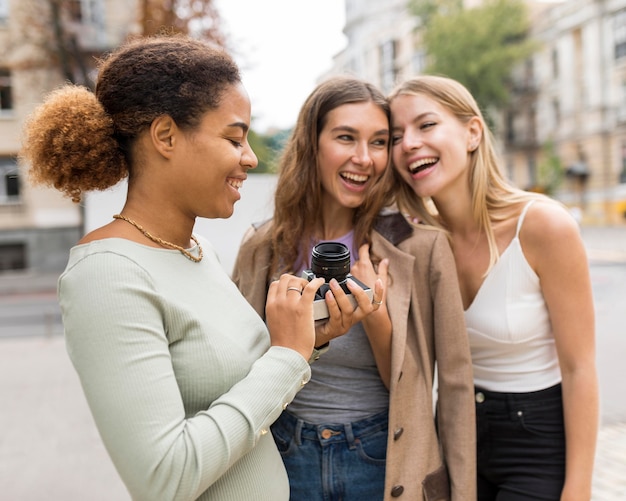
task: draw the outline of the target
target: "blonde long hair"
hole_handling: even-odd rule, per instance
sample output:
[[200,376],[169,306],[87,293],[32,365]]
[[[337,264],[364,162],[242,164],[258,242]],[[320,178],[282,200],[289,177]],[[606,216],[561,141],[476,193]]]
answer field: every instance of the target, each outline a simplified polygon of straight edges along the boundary
[[[547,197],[536,193],[527,192],[513,186],[503,175],[499,167],[500,162],[494,146],[493,135],[488,128],[478,105],[469,91],[457,81],[446,77],[430,75],[421,75],[409,79],[399,84],[389,96],[390,103],[400,95],[425,95],[450,111],[461,123],[466,124],[474,117],[478,118],[482,124],[483,131],[478,148],[471,153],[469,172],[469,187],[471,191],[473,218],[486,235],[490,252],[490,261],[488,270],[498,261],[499,254],[493,229],[493,223],[507,219],[515,213],[517,204],[534,199],[551,200]],[[429,207],[428,201],[417,196],[409,185],[405,183],[395,169],[391,169],[394,177],[394,200],[400,210],[428,224],[442,228],[446,227]]]

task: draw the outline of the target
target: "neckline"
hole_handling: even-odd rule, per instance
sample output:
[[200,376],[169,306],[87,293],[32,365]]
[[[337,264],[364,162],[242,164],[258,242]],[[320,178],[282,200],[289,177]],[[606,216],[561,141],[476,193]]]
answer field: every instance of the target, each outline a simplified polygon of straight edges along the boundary
[[532,205],[535,200],[531,199],[526,202],[518,218],[514,236],[508,244],[504,251],[499,255],[496,262],[489,272],[484,278],[476,292],[472,300],[466,309],[463,310],[467,313],[470,310],[477,300],[485,284],[491,275],[493,271],[499,264],[502,259],[511,247],[513,243],[517,240],[519,246],[521,247],[521,243],[519,239],[520,231],[528,209]]
[[487,275],[484,278],[467,308],[463,309],[465,313],[470,312],[469,311],[477,301],[483,289],[495,270],[500,266],[500,264],[507,255],[513,245],[517,240],[519,243],[519,234],[516,234],[504,250],[499,256],[498,259]]
[[[170,248],[154,246],[124,237],[120,236],[109,236],[106,237],[75,244],[70,251],[75,248],[79,248],[91,246],[103,245],[107,242],[112,242],[116,241],[124,244],[127,243],[133,246],[139,247],[150,251],[154,251],[163,253],[180,254],[178,250]],[[194,243],[186,250],[192,253],[197,252],[199,244]]]

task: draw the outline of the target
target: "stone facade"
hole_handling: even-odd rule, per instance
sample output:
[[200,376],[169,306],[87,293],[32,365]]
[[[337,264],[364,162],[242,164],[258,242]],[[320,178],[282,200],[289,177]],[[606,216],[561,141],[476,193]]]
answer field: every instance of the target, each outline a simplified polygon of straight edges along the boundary
[[[65,80],[59,60],[50,48],[55,46],[50,0],[0,0],[0,273],[16,270],[43,272],[54,272],[62,270],[66,263],[68,250],[79,238],[83,222],[82,208],[52,189],[32,186],[28,183],[26,166],[18,164],[21,131],[25,120],[46,93],[61,85]],[[130,34],[137,30],[136,2],[129,3],[123,0],[65,0],[65,7],[61,18],[63,29],[67,35],[73,35],[88,65],[99,55],[116,46]]]

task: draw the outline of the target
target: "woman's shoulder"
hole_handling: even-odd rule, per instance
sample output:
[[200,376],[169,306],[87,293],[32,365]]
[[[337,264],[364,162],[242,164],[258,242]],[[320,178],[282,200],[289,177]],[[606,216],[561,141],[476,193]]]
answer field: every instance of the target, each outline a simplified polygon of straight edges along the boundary
[[557,240],[577,235],[580,233],[579,225],[574,216],[566,206],[554,200],[545,198],[534,201],[528,208],[520,229],[520,234],[524,236],[526,240],[540,244],[545,241],[555,239]]
[[388,212],[380,215],[376,222],[375,231],[381,235],[384,240],[401,251],[416,256],[421,256],[425,258],[429,255],[442,249],[442,247],[449,247],[448,233],[443,229],[417,221],[410,220],[403,214],[397,212]]
[[241,246],[248,246],[258,244],[265,241],[270,237],[270,233],[272,226],[272,221],[273,220],[269,219],[264,221],[258,222],[253,222],[245,231],[242,239]]
[[571,255],[578,255],[577,250],[581,249],[583,245],[579,225],[575,218],[565,206],[554,200],[548,199],[535,201],[528,209],[521,226],[519,233],[520,242],[528,261],[536,271],[567,261]]
[[437,229],[423,223],[418,220],[407,215],[394,208],[384,208],[378,215],[375,220],[373,229],[389,240],[393,242],[398,240],[402,240],[413,235],[415,229]]
[[119,237],[123,238],[123,237],[127,236],[121,232],[117,228],[117,226],[112,223],[108,223],[89,232],[82,237],[78,243],[79,244],[84,244],[100,240]]

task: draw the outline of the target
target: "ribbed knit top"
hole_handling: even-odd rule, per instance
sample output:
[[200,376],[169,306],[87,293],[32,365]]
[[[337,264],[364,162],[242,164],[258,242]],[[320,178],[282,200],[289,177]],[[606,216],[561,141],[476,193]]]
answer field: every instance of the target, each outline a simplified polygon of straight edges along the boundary
[[294,350],[271,346],[265,324],[238,291],[219,262],[209,242],[200,238],[205,257],[198,263],[188,260],[179,251],[154,248],[115,237],[74,247],[58,288],[65,330],[67,350],[77,372],[100,435],[124,483],[134,500],[287,500],[289,496],[288,478],[268,428],[311,375],[308,362]]

